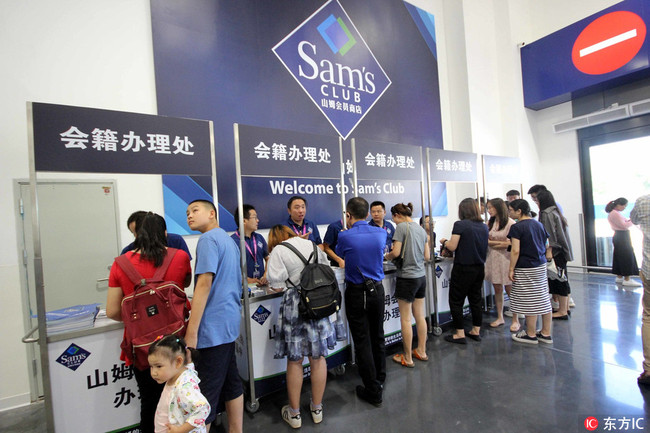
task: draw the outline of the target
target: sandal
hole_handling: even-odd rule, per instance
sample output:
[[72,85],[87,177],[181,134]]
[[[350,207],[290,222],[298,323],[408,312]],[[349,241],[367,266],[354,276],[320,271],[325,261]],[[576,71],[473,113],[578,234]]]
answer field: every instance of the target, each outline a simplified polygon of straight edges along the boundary
[[392,358],[393,361],[405,367],[410,368],[414,368],[415,364],[412,361],[410,365],[406,362],[404,354],[395,354]]
[[521,326],[520,323],[518,326],[512,325],[510,327],[510,332],[518,332],[520,330]]
[[496,320],[492,322],[488,325],[492,328],[497,328],[503,326],[505,322],[501,322],[497,324],[497,322]]
[[429,358],[428,357],[426,354],[423,356],[418,353],[416,349],[413,349],[412,352],[412,356],[416,358],[421,361],[428,361]]

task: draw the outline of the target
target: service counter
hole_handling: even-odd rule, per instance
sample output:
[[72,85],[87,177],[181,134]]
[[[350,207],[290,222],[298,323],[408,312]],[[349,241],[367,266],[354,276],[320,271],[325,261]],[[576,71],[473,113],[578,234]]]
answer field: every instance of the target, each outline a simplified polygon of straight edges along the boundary
[[55,432],[139,432],[140,404],[137,386],[132,369],[119,359],[120,347],[123,335],[123,324],[104,317],[96,318],[93,328],[48,336],[48,353]]

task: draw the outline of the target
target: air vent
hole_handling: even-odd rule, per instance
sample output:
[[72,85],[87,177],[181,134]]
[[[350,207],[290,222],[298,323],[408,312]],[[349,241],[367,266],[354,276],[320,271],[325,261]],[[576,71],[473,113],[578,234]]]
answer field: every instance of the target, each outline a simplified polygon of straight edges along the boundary
[[575,130],[589,126],[589,123],[586,117],[580,117],[569,120],[561,122],[553,125],[554,132],[559,133],[568,131]]
[[629,104],[630,110],[630,114],[633,116],[641,115],[643,114],[650,113],[650,100],[645,100],[637,102],[636,102]]
[[610,122],[629,117],[629,110],[627,105],[619,107],[613,109],[601,111],[587,115],[587,117],[590,126]]

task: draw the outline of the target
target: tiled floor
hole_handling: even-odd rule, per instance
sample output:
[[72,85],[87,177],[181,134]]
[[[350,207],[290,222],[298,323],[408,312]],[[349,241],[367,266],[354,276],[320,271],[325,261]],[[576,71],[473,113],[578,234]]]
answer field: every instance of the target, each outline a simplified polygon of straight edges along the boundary
[[[613,431],[612,426],[618,431],[638,431],[633,424],[650,411],[650,389],[640,389],[636,382],[642,363],[641,330],[641,288],[629,293],[614,285],[612,276],[570,274],[576,307],[570,321],[554,321],[554,345],[529,346],[512,342],[507,327],[483,330],[483,342],[469,341],[466,346],[453,345],[430,335],[428,346],[430,362],[417,362],[415,369],[407,369],[389,361],[383,407],[376,408],[356,399],[354,387],[360,383],[355,367],[348,367],[344,376],[330,377],[324,400],[324,422],[315,426],[306,411],[301,431],[358,432],[585,432],[585,418],[595,417],[600,425],[596,431]],[[282,391],[260,400],[260,410],[254,414],[245,414],[244,425],[246,432],[291,431],[280,417],[280,407],[286,403],[286,392]],[[42,403],[28,407],[0,413],[0,431],[28,433],[45,431]],[[309,386],[306,382],[303,391],[302,405],[309,403]],[[211,431],[225,431],[221,425]],[[485,315],[484,324],[493,318]],[[637,426],[646,426],[643,419]]]

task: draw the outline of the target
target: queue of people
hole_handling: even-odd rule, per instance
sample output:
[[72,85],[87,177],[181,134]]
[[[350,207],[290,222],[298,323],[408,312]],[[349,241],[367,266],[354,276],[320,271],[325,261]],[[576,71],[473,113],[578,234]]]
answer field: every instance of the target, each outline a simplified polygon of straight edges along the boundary
[[[292,249],[314,261],[344,268],[346,314],[362,384],[356,387],[357,398],[381,407],[386,376],[386,352],[384,336],[384,260],[398,263],[395,293],[399,306],[403,351],[391,359],[403,367],[414,368],[415,360],[427,362],[425,307],[426,280],[424,262],[430,260],[432,220],[424,215],[419,224],[413,220],[413,205],[399,203],[389,209],[394,224],[386,220],[386,205],[356,197],[347,201],[345,218],[329,225],[323,242],[314,221],[306,219],[307,200],[296,195],[287,201],[288,220],[271,228],[268,242],[257,232],[259,220],[254,206],[242,205],[243,225],[229,237],[217,224],[217,209],[211,201],[193,200],[187,208],[187,226],[201,233],[197,246],[194,276],[195,288],[184,338],[168,335],[151,345],[149,353],[150,370],[134,369],[141,397],[141,428],[143,432],[208,431],[218,412],[226,411],[230,433],[243,431],[243,388],[236,365],[235,348],[241,314],[240,240],[243,232],[249,284],[268,285],[271,291],[282,292],[274,358],[286,359],[288,404],[282,407],[281,416],[294,429],[302,426],[300,400],[303,378],[302,362],[307,358],[311,367],[311,395],[309,411],[314,424],[323,421],[323,399],[327,378],[326,355],[334,348],[336,331],[329,319],[308,319],[299,313],[300,275],[306,263]],[[467,344],[467,338],[481,342],[483,280],[493,284],[498,317],[488,325],[493,329],[504,325],[504,290],[510,298],[512,340],[524,344],[552,343],[552,319],[569,320],[570,287],[566,274],[567,263],[573,259],[566,219],[551,193],[541,184],[530,195],[540,208],[538,221],[517,190],[507,191],[508,202],[495,197],[485,203],[489,219],[484,223],[478,201],[472,198],[461,200],[450,238],[440,238],[440,248],[454,253],[449,292],[452,332],[443,339],[453,344]],[[192,278],[189,253],[182,237],[167,233],[163,217],[139,210],[126,221],[136,240],[122,252],[145,279],[164,271],[164,280],[173,281],[180,287],[188,287]],[[122,299],[134,292],[134,285],[116,262],[111,269],[107,306],[107,316],[120,321]],[[630,258],[629,234],[615,235],[615,272],[623,285],[634,272]],[[650,322],[650,298],[644,295],[644,371],[638,382],[650,384]],[[630,222],[615,213],[610,222],[617,233],[626,231]],[[182,412],[169,402],[185,388],[190,388]],[[464,329],[463,305],[468,300],[473,324],[469,330]],[[609,212],[621,212],[626,204],[621,199],[613,202]],[[413,345],[412,317],[418,334],[417,345]],[[129,353],[122,353],[120,358],[131,364]],[[542,318],[542,328],[537,330],[538,316]],[[549,294],[558,302],[554,309]],[[644,221],[637,213],[632,220]],[[234,212],[238,224],[240,209]],[[643,278],[645,293],[650,290]],[[524,328],[518,321],[525,316]]]

